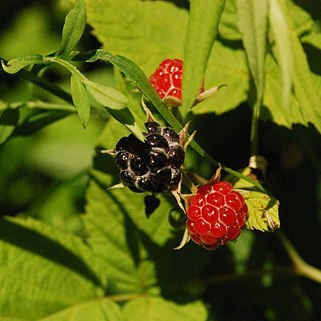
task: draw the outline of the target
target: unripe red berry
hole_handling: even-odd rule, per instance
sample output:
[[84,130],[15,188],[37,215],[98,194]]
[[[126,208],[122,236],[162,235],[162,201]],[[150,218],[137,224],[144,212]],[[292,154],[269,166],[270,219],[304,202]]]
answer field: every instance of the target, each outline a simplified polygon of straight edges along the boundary
[[200,187],[195,195],[191,196],[187,212],[187,228],[191,238],[195,243],[199,244],[208,249],[214,249],[221,245],[225,244],[229,241],[234,240],[239,236],[246,221],[248,213],[248,209],[243,197],[240,193],[236,191],[230,183],[222,181],[214,184],[206,184]]

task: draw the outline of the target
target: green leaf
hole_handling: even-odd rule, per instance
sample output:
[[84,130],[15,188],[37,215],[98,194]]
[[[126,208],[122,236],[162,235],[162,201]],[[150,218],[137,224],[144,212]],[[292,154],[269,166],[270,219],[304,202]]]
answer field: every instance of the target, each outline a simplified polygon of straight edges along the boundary
[[195,106],[192,110],[193,114],[197,114],[214,113],[219,115],[237,107],[241,103],[247,100],[250,79],[246,57],[244,50],[231,48],[223,45],[218,41],[216,41],[213,47],[211,56],[208,62],[208,66],[205,79],[205,83],[206,87],[213,87],[222,84],[227,84],[213,95]]
[[272,57],[268,55],[267,60],[267,69],[265,85],[264,104],[267,108],[262,108],[260,116],[262,120],[267,121],[272,121],[276,124],[290,128],[296,123],[300,123],[306,125],[307,123],[303,113],[297,100],[292,93],[290,99],[290,104],[288,109],[292,112],[289,113],[284,107],[283,92],[282,76],[280,68]]
[[282,87],[283,107],[288,113],[289,109],[290,99],[292,86],[294,65],[293,59],[293,50],[292,46],[289,26],[287,22],[286,17],[278,0],[269,0],[269,20],[270,26],[275,43],[275,50],[276,58],[281,69],[282,75]]
[[206,321],[208,317],[208,313],[204,305],[201,301],[198,301],[182,305],[173,302],[167,301],[161,298],[148,298],[139,298],[131,301],[126,304],[124,308],[124,313],[127,319],[131,321],[152,321],[173,320],[173,316],[176,321]]
[[169,2],[163,1],[101,0],[86,0],[88,18],[88,22],[93,28],[93,33],[103,45],[103,49],[109,50],[113,53],[125,56],[134,61],[147,75],[151,75],[161,61],[167,58],[183,58],[183,51],[188,15],[188,11]]
[[[146,98],[150,100],[155,107],[161,114],[168,123],[178,132],[182,129],[182,127],[175,118],[170,111],[164,104],[160,99],[157,93],[150,83],[143,71],[134,62],[127,58],[122,56],[114,55],[104,50],[99,49],[94,51],[86,53],[87,59],[85,58],[87,62],[93,62],[99,60],[112,63],[116,67],[122,72],[123,72],[128,79],[133,81]],[[74,54],[73,60],[84,59],[82,54]]]
[[320,86],[318,86],[310,70],[307,58],[296,34],[292,30],[291,35],[291,43],[293,52],[294,62],[293,84],[295,96],[298,102],[307,122],[313,123],[317,130],[321,133],[321,111],[319,107],[321,102],[319,94],[320,90]]
[[251,133],[251,149],[253,154],[257,153],[258,147],[258,141],[257,137],[258,133],[258,121],[263,100],[265,81],[265,63],[267,42],[268,10],[268,4],[266,0],[259,1],[251,0],[236,0],[239,28],[242,34],[243,44],[247,55],[249,66],[256,88],[256,101],[253,110]]
[[25,56],[14,58],[12,59],[7,62],[1,61],[2,67],[4,71],[10,74],[14,74],[18,72],[22,69],[30,65],[36,64],[40,64],[44,63],[43,57],[40,55],[27,55],[29,56]]
[[94,82],[90,81],[85,81],[85,85],[90,94],[92,95],[94,99],[105,107],[116,110],[120,110],[126,108],[128,104],[128,100],[126,96],[124,95],[119,91],[113,88]]
[[71,234],[59,232],[40,222],[30,219],[26,220],[18,219],[2,219],[0,223],[0,278],[2,297],[0,305],[0,319],[9,318],[15,320],[37,320],[59,311],[103,296],[106,286],[105,263],[97,259],[81,239]]
[[71,92],[72,98],[83,127],[86,128],[90,115],[90,110],[91,108],[89,98],[86,89],[79,79],[73,74],[71,76]]
[[263,232],[268,231],[272,231],[280,227],[279,212],[279,203],[276,198],[264,193],[255,191],[247,191],[242,194],[248,207],[249,215],[246,223],[246,227],[253,230],[258,230]]
[[112,117],[114,118],[129,129],[129,131],[133,133],[139,140],[144,141],[145,139],[145,135],[144,137],[143,132],[147,130],[144,126],[143,122],[139,120],[136,121],[135,118],[131,112],[128,108],[125,108],[121,110],[116,110],[108,108],[106,108]]
[[233,0],[230,0],[226,1],[219,25],[219,34],[222,38],[230,40],[241,40],[242,38],[237,26],[237,15],[235,1]]
[[184,68],[184,73],[182,86],[183,94],[183,100],[180,109],[183,115],[186,115],[194,103],[204,78],[206,68],[213,44],[217,36],[218,26],[225,4],[225,0],[218,0],[214,2],[210,0],[192,0],[190,3],[190,13],[185,43]]
[[84,31],[86,24],[86,8],[84,0],[77,0],[75,6],[68,14],[65,19],[65,22],[62,33],[62,37],[59,52],[58,50],[57,55],[62,56],[70,53],[74,48],[80,39]]
[[307,43],[311,45],[320,50],[321,50],[321,33],[311,33],[302,37],[302,39],[301,39],[303,43]]
[[[243,179],[236,179],[232,177],[228,177],[227,180],[231,181],[235,189],[240,189],[240,193],[241,192],[248,207],[248,211],[249,215],[246,224],[247,229],[258,230],[264,232],[268,231],[272,231],[280,227],[279,212],[279,201],[273,196],[267,193],[262,192],[257,190],[252,184],[248,182]],[[251,168],[245,168],[242,172],[242,174],[248,176],[251,172]]]
[[243,42],[249,63],[249,67],[257,89],[257,101],[260,106],[263,97],[264,89],[265,65],[267,34],[267,25],[268,5],[266,0],[259,1],[253,0],[236,0],[237,7],[238,21],[239,28],[242,33]]
[[85,225],[90,236],[88,240],[91,246],[98,257],[102,257],[106,262],[108,266],[106,272],[109,276],[109,291],[114,294],[129,293],[138,293],[154,291],[156,281],[154,268],[152,263],[146,260],[146,254],[144,250],[141,246],[141,241],[140,230],[144,231],[158,243],[164,243],[171,235],[166,213],[170,212],[170,205],[162,198],[163,205],[148,219],[145,214],[144,205],[144,195],[140,194],[135,194],[126,188],[108,191],[92,180],[87,195],[88,203],[86,207],[86,215],[84,218]]
[[[155,105],[158,110],[162,110],[162,114],[168,123],[178,132],[182,127],[175,125],[170,113],[160,101],[157,94],[142,71],[149,75],[154,71],[162,60],[169,57],[176,58],[183,58],[184,50],[184,42],[188,20],[188,11],[163,1],[134,1],[122,0],[115,2],[111,0],[104,0],[97,6],[97,0],[87,0],[88,21],[94,29],[94,33],[102,43],[104,48],[112,52],[119,53],[127,57],[111,56],[109,61],[119,68],[129,79],[133,80],[146,97]],[[209,60],[205,77],[205,84],[207,88],[225,84],[229,85],[210,98],[197,105],[193,110],[194,114],[202,113],[215,112],[219,114],[234,108],[240,103],[246,100],[249,80],[247,64],[243,51],[227,47],[216,41]],[[223,24],[228,27],[236,18],[234,2],[228,1],[226,5],[230,12],[230,18]],[[162,17],[161,19],[154,19],[155,16]],[[232,29],[237,29],[235,22]],[[140,66],[133,66],[133,62]],[[107,54],[104,59],[108,61]],[[235,50],[236,56],[232,55]]]
[[80,321],[86,321],[90,320],[99,321],[123,321],[125,320],[122,312],[117,304],[108,299],[104,298],[104,299],[95,300],[91,301],[68,308],[57,313],[51,315],[38,321],[71,321],[75,320]]
[[19,112],[18,110],[8,109],[1,111],[1,106],[0,108],[0,144],[2,144],[10,137],[14,130],[16,126],[19,119]]
[[86,81],[86,88],[96,101],[103,105],[112,116],[118,121],[127,127],[136,137],[142,141],[145,139],[142,133],[145,129],[142,121],[127,107],[128,103],[127,97],[119,91],[113,88],[89,81]]

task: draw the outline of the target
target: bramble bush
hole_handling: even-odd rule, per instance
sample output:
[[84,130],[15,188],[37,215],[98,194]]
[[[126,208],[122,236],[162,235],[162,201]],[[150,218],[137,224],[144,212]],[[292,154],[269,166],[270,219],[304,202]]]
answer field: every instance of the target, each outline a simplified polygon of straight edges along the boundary
[[[21,321],[102,320],[198,320],[318,320],[321,315],[319,300],[321,296],[320,225],[321,221],[320,188],[321,77],[320,61],[321,39],[320,4],[286,0],[206,0],[176,1],[110,0],[66,0],[45,4],[31,4],[16,16],[16,20],[0,36],[1,77],[0,124],[0,201],[2,218],[0,222],[0,319]],[[200,210],[213,205],[208,197],[206,206],[191,194],[202,195],[209,188],[198,189],[205,184],[214,184],[220,180],[227,181],[236,189],[219,206],[232,206],[232,196],[241,233],[227,236],[222,231],[222,216],[213,235],[195,236],[186,214],[196,216]],[[164,59],[181,59],[184,63],[181,100],[160,98],[150,82],[149,78]],[[130,157],[135,159],[140,177],[153,167],[169,175],[182,175],[180,185],[158,174],[151,185],[143,185],[134,178],[120,180],[119,167],[128,169],[127,175],[134,173]],[[144,126],[146,120],[160,123],[162,130]],[[60,16],[68,8],[61,35],[55,28],[63,23]],[[219,202],[220,196],[212,197],[212,203]],[[187,209],[197,201],[199,208]],[[172,153],[180,160],[173,162]],[[3,17],[3,25],[11,17]]]

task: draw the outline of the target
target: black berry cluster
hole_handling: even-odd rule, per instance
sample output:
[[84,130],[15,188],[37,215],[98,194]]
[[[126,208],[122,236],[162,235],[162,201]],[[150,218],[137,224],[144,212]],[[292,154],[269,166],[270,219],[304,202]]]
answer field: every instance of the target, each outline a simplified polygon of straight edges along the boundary
[[116,164],[120,169],[120,177],[123,184],[136,192],[141,192],[146,191],[155,193],[170,190],[174,190],[178,185],[181,180],[181,173],[180,169],[185,157],[185,153],[183,148],[179,142],[179,136],[172,128],[166,127],[161,127],[157,122],[146,122],[145,126],[148,132],[144,134],[146,138],[145,142],[140,141],[132,134],[126,137],[120,139],[116,146],[116,156],[115,160]]

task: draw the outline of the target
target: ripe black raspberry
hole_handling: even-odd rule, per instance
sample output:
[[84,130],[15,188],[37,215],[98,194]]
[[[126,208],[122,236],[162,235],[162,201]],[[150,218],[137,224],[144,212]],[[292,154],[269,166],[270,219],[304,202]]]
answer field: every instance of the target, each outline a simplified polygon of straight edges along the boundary
[[123,184],[136,192],[141,192],[146,191],[155,193],[170,190],[175,190],[181,180],[181,173],[180,169],[185,157],[185,153],[183,148],[179,142],[179,135],[172,129],[168,127],[161,127],[157,122],[148,122],[144,124],[148,132],[143,134],[146,138],[145,142],[141,142],[132,134],[126,137],[120,139],[116,146],[116,156],[115,160],[116,164],[120,169],[120,177]]
[[221,181],[213,185],[207,184],[199,188],[197,192],[190,200],[187,212],[187,228],[191,238],[195,243],[199,244],[208,249],[214,249],[221,245],[225,244],[229,241],[234,240],[238,237],[245,223],[248,213],[248,209],[243,197],[239,192],[235,191],[230,183]]

